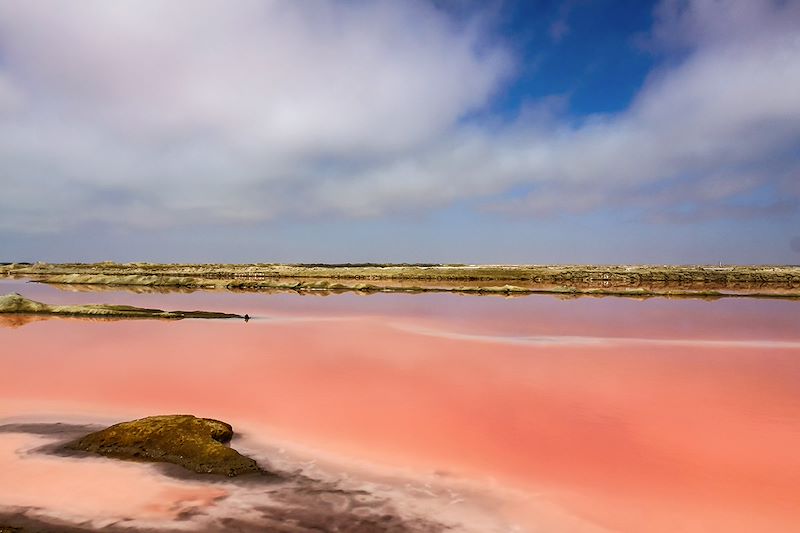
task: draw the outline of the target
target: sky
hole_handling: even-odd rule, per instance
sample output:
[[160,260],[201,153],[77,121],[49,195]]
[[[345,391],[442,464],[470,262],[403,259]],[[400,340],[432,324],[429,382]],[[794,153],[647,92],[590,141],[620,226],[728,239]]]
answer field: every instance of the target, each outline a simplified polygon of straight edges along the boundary
[[325,262],[800,264],[800,0],[403,0],[115,0],[0,0],[0,261]]

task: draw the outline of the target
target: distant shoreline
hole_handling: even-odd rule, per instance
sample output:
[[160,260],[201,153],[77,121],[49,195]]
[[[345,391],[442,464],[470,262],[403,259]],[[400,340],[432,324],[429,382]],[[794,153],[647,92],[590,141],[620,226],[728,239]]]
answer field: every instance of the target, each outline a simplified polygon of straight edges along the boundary
[[71,285],[263,291],[330,292],[449,292],[471,294],[519,295],[541,293],[565,295],[610,295],[636,297],[664,296],[687,297],[755,297],[800,298],[800,266],[757,266],[581,265],[470,265],[448,264],[189,264],[125,263],[0,263],[0,276],[29,278],[42,283]]

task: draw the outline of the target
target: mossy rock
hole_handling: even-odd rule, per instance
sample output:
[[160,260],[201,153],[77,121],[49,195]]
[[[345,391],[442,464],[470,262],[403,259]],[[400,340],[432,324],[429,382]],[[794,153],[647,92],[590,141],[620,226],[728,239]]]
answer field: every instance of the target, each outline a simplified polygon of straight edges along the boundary
[[233,477],[250,473],[265,473],[254,460],[225,445],[233,436],[232,426],[224,422],[187,415],[154,416],[117,424],[85,436],[65,445],[65,449],[95,453],[114,458],[173,463],[195,472],[222,475]]

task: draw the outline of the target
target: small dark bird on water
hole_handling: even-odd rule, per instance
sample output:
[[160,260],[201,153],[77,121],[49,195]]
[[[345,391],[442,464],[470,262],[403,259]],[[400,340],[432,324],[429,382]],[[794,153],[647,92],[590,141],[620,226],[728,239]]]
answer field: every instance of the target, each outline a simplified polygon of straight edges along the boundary
[[245,314],[244,317],[245,322],[248,322],[250,319],[249,315],[247,314]]

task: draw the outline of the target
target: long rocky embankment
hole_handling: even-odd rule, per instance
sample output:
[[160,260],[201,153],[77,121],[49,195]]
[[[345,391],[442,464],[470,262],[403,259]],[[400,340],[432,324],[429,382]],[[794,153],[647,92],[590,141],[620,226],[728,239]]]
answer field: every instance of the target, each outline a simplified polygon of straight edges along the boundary
[[106,286],[127,286],[161,288],[256,290],[396,292],[442,291],[477,294],[515,294],[540,293],[645,296],[721,296],[800,297],[800,266],[745,266],[561,265],[555,266],[537,265],[372,264],[169,264],[103,262],[91,264],[0,263],[0,276],[29,278],[43,283]]

